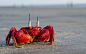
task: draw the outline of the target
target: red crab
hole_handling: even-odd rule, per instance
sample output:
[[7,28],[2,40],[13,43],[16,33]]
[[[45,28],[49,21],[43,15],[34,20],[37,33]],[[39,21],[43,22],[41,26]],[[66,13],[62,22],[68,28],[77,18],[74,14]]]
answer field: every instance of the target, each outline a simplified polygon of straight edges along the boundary
[[28,27],[24,27],[20,28],[21,29],[17,31],[16,28],[12,27],[9,32],[6,38],[6,44],[9,45],[13,45],[9,43],[12,36],[12,40],[13,42],[15,47],[19,47],[17,43],[25,43],[36,42],[40,42],[42,41],[46,42],[50,42],[50,46],[54,41],[54,30],[52,26],[48,25],[42,29],[42,27],[39,27],[39,24],[38,17],[37,15],[37,19],[36,26],[35,27],[31,27],[30,14],[29,15]]

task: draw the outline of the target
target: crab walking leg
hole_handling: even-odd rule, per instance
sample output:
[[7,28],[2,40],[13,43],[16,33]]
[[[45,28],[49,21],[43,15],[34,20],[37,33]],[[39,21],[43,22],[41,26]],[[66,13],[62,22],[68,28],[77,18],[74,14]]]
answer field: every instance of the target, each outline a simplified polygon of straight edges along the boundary
[[29,16],[28,27],[32,28],[31,27],[31,23],[30,18],[30,13]]
[[6,38],[6,44],[9,45],[13,45],[9,43],[11,38],[11,34],[13,30],[16,31],[17,31],[16,28],[12,27],[9,32]]
[[6,44],[8,45],[12,45],[10,44],[9,43],[11,36],[11,31],[10,31],[6,38]]
[[18,48],[19,47],[16,41],[15,36],[14,36],[16,31],[12,31],[12,39],[14,43],[14,46]]
[[45,29],[44,28],[41,32],[40,36],[37,40],[37,42],[41,42],[42,41],[46,42],[50,37],[49,32],[49,30]]
[[50,45],[52,45],[54,41],[55,35],[53,27],[52,28],[52,33],[50,35],[50,41],[49,39]]
[[53,44],[54,40],[54,34],[51,34],[50,36],[50,40],[49,41],[51,46]]
[[[52,26],[49,25],[43,28],[44,29],[50,30],[49,31],[50,37],[48,42],[50,42],[49,46],[50,45],[53,44],[54,40],[54,34],[55,36],[54,30]],[[47,41],[46,40],[46,42],[47,42]]]

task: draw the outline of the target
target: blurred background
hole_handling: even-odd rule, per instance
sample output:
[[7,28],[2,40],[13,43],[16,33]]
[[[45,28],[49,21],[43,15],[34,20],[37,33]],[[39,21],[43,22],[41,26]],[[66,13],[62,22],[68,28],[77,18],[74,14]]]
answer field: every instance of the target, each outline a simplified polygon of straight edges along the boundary
[[[86,54],[86,0],[0,0],[0,54]],[[7,46],[6,44],[6,40],[5,40],[7,35],[12,27],[14,27],[18,30],[22,27],[26,27],[28,26],[29,14],[32,16],[30,16],[31,18],[32,26],[36,26],[36,22],[37,20],[36,21],[37,16],[38,16],[40,24],[41,27],[45,27],[46,25],[50,25],[54,27],[55,33],[55,40],[53,44],[51,45],[46,45],[42,43],[40,43],[34,44],[34,43],[26,45],[22,45],[22,48],[16,48],[13,46]],[[12,38],[10,42],[12,43]]]
[[86,7],[86,0],[0,0],[0,6],[3,7],[3,6],[6,7],[4,6],[15,7],[27,7],[32,6],[30,7],[37,6],[42,6],[40,7],[45,6],[51,6],[56,7],[61,6],[65,7],[64,6],[68,7],[69,6],[75,6],[73,7],[77,6],[81,7],[80,6],[84,7],[82,6]]

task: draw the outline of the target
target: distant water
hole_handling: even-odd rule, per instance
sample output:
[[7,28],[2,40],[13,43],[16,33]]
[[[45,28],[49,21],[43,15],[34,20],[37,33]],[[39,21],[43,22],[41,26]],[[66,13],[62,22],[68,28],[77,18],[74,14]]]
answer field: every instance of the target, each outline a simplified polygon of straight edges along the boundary
[[[83,53],[81,54],[86,54],[86,8],[74,7],[76,8],[72,7],[58,7],[60,8],[56,7],[9,7],[11,8],[7,7],[0,7],[0,54],[7,53],[12,53],[16,54],[21,53],[26,53],[30,54],[28,53],[32,54],[30,53],[35,54],[33,53],[38,54],[45,54],[43,53],[48,54],[48,53],[51,54],[74,54],[72,53],[77,54]],[[14,27],[18,30],[22,27],[28,26],[29,14],[31,14],[31,18],[32,26],[35,26],[36,24],[36,19],[38,15],[38,17],[40,22],[40,26],[43,27],[47,25],[50,25],[54,27],[55,33],[55,43],[54,41],[53,45],[43,45],[42,43],[40,44],[41,43],[35,44],[28,44],[28,46],[24,46],[23,48],[16,48],[13,46],[8,46],[2,47],[2,45],[6,45],[5,40],[6,37],[9,31],[12,27]],[[12,40],[11,41],[12,43]]]
[[9,6],[0,6],[1,7],[86,7],[86,4],[84,3],[82,4],[78,4],[69,3],[65,4],[58,4],[46,5],[21,5],[17,6],[19,5]]
[[[30,7],[86,7],[86,4],[77,4],[69,3],[71,4],[67,3],[69,4],[65,4],[53,5],[33,5],[29,6]],[[28,7],[28,6],[21,6],[24,7]]]

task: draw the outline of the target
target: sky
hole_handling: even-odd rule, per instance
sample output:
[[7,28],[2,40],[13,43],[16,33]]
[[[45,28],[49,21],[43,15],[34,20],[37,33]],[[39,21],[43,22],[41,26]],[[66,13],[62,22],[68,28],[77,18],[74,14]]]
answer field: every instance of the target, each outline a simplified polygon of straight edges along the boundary
[[0,6],[10,6],[17,5],[15,6],[28,5],[52,5],[65,4],[71,3],[76,4],[86,4],[86,0],[0,0]]

